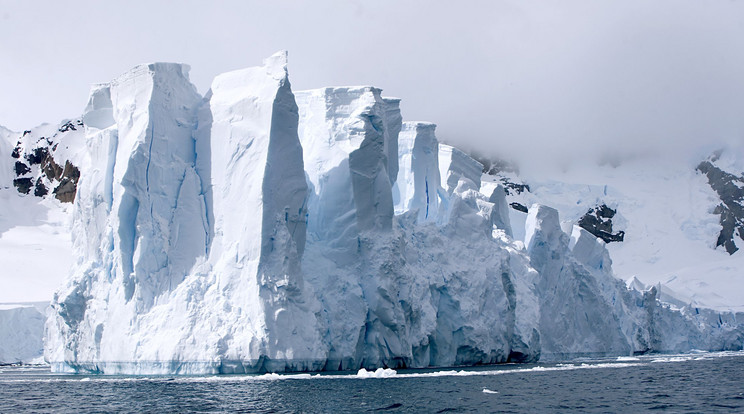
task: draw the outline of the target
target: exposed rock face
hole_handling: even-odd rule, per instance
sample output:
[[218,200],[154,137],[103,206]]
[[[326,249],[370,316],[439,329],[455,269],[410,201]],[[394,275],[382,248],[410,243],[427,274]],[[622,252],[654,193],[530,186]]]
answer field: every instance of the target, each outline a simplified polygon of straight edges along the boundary
[[624,239],[625,232],[621,231],[613,232],[612,224],[612,219],[618,211],[609,208],[606,204],[602,204],[591,209],[583,216],[579,219],[577,224],[598,238],[602,239],[605,243],[616,242],[622,242]]
[[82,119],[64,121],[56,127],[46,124],[30,130],[24,131],[23,135],[18,139],[10,156],[16,160],[14,166],[15,177],[12,183],[20,193],[29,195],[33,189],[33,195],[39,197],[46,197],[50,192],[61,202],[70,203],[74,201],[80,176],[78,165],[78,154],[84,147],[83,129],[84,125]]
[[513,208],[513,209],[524,213],[528,213],[528,208],[522,204],[517,202],[513,202],[509,203],[510,207]]
[[59,185],[53,189],[56,198],[62,202],[66,202],[70,203],[74,202],[77,189],[77,184],[80,178],[80,173],[78,168],[71,164],[69,160],[65,162],[65,166],[61,173],[59,171],[59,166],[55,164],[55,179],[59,180]]
[[13,185],[15,186],[19,193],[24,194],[28,194],[33,186],[33,182],[32,178],[28,177],[24,177],[20,178],[13,179]]
[[716,242],[716,247],[721,246],[731,255],[738,251],[737,238],[744,242],[744,174],[738,176],[723,170],[715,164],[721,155],[719,151],[707,160],[701,162],[696,169],[706,175],[710,186],[718,195],[721,201],[712,213],[720,215],[721,231]]

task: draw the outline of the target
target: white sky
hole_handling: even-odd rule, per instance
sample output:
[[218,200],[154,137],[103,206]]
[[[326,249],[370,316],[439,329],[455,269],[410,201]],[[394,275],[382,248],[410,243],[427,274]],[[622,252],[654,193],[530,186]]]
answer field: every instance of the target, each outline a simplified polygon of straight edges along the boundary
[[109,80],[137,64],[156,60],[190,63],[192,80],[203,94],[216,74],[256,64],[280,48],[290,50],[290,78],[295,90],[336,85],[370,84],[383,88],[386,95],[402,97],[403,119],[437,122],[439,139],[495,152],[529,152],[560,156],[584,151],[625,152],[689,148],[729,141],[744,141],[744,2],[735,0],[473,1],[202,1],[58,1],[0,0],[0,123],[17,131],[81,114],[90,84]]

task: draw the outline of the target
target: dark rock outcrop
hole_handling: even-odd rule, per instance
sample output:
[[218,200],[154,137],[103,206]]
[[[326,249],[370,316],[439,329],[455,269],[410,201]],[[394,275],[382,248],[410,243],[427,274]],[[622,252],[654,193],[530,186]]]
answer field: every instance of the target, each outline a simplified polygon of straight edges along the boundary
[[53,190],[54,195],[59,201],[73,203],[75,198],[77,187],[77,185],[80,175],[78,168],[74,166],[68,161],[67,161],[61,176],[59,185]]
[[33,186],[33,179],[26,177],[24,178],[17,178],[13,180],[13,185],[15,186],[19,193],[24,194],[28,194]]
[[736,244],[737,238],[744,241],[744,174],[739,176],[725,171],[714,164],[720,158],[721,152],[717,151],[707,160],[700,163],[696,169],[707,176],[708,182],[711,187],[718,195],[721,202],[712,213],[720,216],[721,231],[716,242],[716,247],[722,246],[731,255],[740,249]]
[[16,176],[19,177],[31,172],[31,169],[27,165],[20,161],[16,161],[14,167]]
[[511,202],[510,205],[510,207],[516,210],[521,212],[528,213],[528,208],[525,206],[517,202]]
[[617,212],[606,205],[602,204],[591,209],[583,216],[578,220],[578,225],[588,231],[593,235],[601,239],[606,243],[615,242],[622,242],[624,239],[624,231],[613,232],[612,223],[612,219]]
[[[61,202],[74,202],[80,174],[79,169],[68,160],[61,157],[57,150],[60,146],[79,145],[79,138],[83,132],[83,121],[79,120],[65,121],[60,126],[51,136],[41,136],[45,128],[25,131],[18,141],[10,156],[16,159],[14,166],[16,178],[12,183],[21,194],[29,194],[33,188],[33,195],[39,197],[46,197],[51,193]],[[74,136],[70,134],[74,134],[78,138],[73,138],[73,143],[77,140],[78,144],[72,144],[68,141]]]
[[[499,159],[492,159],[475,154],[471,154],[471,156],[483,165],[483,174],[494,176],[499,178],[504,188],[507,195],[517,195],[525,192],[530,192],[530,188],[528,184],[520,182],[515,182],[507,176],[517,176],[519,173],[519,168],[515,163]],[[518,210],[522,211],[521,209],[517,208]]]
[[48,190],[44,184],[41,178],[38,178],[34,187],[34,195],[38,197],[42,197],[48,194]]

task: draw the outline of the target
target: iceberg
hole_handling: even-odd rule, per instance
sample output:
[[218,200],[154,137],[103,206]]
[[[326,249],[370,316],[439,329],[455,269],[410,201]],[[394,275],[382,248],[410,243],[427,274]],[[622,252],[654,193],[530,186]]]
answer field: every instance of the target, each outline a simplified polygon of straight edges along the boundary
[[37,304],[37,306],[25,304],[0,304],[0,364],[21,363],[38,363],[43,355],[43,334],[45,317],[43,310],[45,305]]
[[656,289],[631,290],[614,277],[605,244],[580,227],[564,234],[556,209],[532,205],[526,220],[524,242],[515,240],[504,188],[498,185],[481,193],[481,164],[462,151],[437,141],[434,123],[402,121],[398,99],[383,97],[381,89],[369,86],[324,88],[293,93],[288,75],[286,51],[267,58],[262,66],[217,75],[204,98],[191,85],[186,65],[159,63],[139,66],[107,84],[93,86],[84,115],[86,150],[74,206],[73,248],[76,260],[65,286],[55,296],[46,327],[45,354],[54,371],[141,374],[237,373],[338,370],[367,371],[533,361],[582,353],[626,355],[637,352],[696,349],[741,349],[744,335],[736,316],[674,309],[658,303]]

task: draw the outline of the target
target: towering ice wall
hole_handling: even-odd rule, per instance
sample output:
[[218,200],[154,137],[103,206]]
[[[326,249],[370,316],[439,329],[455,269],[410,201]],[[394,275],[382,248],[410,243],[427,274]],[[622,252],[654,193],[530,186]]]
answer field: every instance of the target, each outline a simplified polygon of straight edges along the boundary
[[437,142],[432,123],[401,124],[398,100],[382,98],[377,87],[328,88],[292,94],[286,67],[286,53],[278,53],[261,66],[218,75],[204,99],[195,92],[184,65],[158,64],[140,66],[108,84],[94,86],[85,114],[87,150],[74,207],[74,243],[76,263],[66,286],[57,293],[47,325],[46,355],[54,369],[111,373],[228,373],[445,366],[534,360],[578,353],[624,354],[649,351],[741,348],[744,334],[739,315],[721,315],[689,308],[678,310],[658,304],[656,290],[630,291],[612,276],[611,262],[603,243],[579,228],[570,237],[561,230],[556,210],[536,205],[529,212],[525,243],[512,241],[503,189],[498,186],[490,196],[479,193],[481,165],[460,151]]
[[298,136],[298,111],[288,78],[286,51],[267,58],[262,67],[244,69],[217,76],[199,113],[196,135],[197,165],[207,203],[207,219],[209,231],[208,258],[210,280],[218,286],[207,286],[209,299],[204,307],[204,312],[211,312],[210,300],[221,304],[224,327],[217,345],[222,362],[221,371],[286,370],[318,369],[325,355],[319,351],[320,339],[314,313],[312,296],[306,293],[300,263],[305,246],[307,211],[307,187],[303,165],[302,150]]
[[[361,210],[354,200],[373,200],[374,204],[389,206],[391,188],[375,177],[383,177],[385,147],[381,138],[391,136],[386,123],[378,124],[380,103],[374,88],[336,88],[296,93],[300,110],[300,133],[310,187],[314,189],[309,202],[308,248],[302,264],[309,284],[314,287],[323,309],[321,321],[327,328],[330,347],[327,366],[333,369],[386,366],[399,367],[418,367],[533,360],[539,356],[539,335],[536,330],[537,307],[526,281],[533,275],[524,257],[491,239],[490,203],[476,191],[468,191],[480,184],[480,176],[473,177],[477,184],[464,179],[462,191],[449,195],[439,187],[438,145],[432,123],[404,124],[398,144],[399,170],[395,184],[410,202],[401,205],[392,227],[374,227],[362,232],[354,220]],[[430,185],[430,221],[435,222],[440,197],[460,201],[452,219],[453,224],[465,221],[482,230],[474,233],[465,228],[460,232],[454,230],[457,226],[420,226],[426,219],[426,182]],[[353,180],[355,152],[366,146],[368,160],[363,174],[369,180],[358,186]],[[452,258],[478,257],[465,263]],[[363,139],[356,138],[357,131],[364,131]],[[416,201],[424,208],[416,209]]]
[[441,184],[438,158],[439,144],[434,133],[436,125],[431,123],[421,122],[407,122],[403,126],[398,141],[400,169],[393,190],[396,215],[411,210],[418,210],[418,220],[422,223],[426,221],[436,221],[438,210]]
[[201,99],[187,78],[188,67],[175,64],[152,64],[137,67],[108,84],[94,86],[84,118],[89,124],[86,130],[89,157],[82,168],[87,173],[79,186],[74,215],[73,248],[77,258],[69,283],[56,296],[52,305],[55,312],[49,319],[47,340],[48,358],[53,362],[127,361],[138,354],[137,327],[153,306],[182,281],[199,254],[203,254],[205,247],[205,229],[198,226],[203,222],[199,183],[193,168],[194,146],[191,134],[195,119],[195,109]]
[[[390,148],[398,146],[391,144],[391,135],[386,123],[394,124],[395,118],[390,116],[396,101],[389,103],[382,98],[380,89],[369,87],[351,88],[329,88],[297,92],[296,97],[300,110],[299,134],[304,151],[305,168],[312,193],[308,202],[308,231],[311,238],[327,241],[334,246],[343,248],[356,239],[359,232],[370,230],[389,231],[392,225],[393,210],[390,178],[388,174]],[[397,166],[397,156],[392,164]]]
[[59,292],[52,305],[54,313],[48,322],[47,355],[55,370],[71,369],[110,372],[243,372],[249,370],[319,369],[325,356],[317,351],[320,343],[311,298],[306,303],[299,263],[304,248],[306,187],[297,128],[298,113],[286,74],[286,55],[280,54],[268,59],[264,66],[218,76],[206,100],[202,100],[187,78],[187,67],[173,64],[155,64],[138,67],[108,84],[95,87],[85,114],[89,157],[75,206],[74,245],[78,260],[67,286]]

